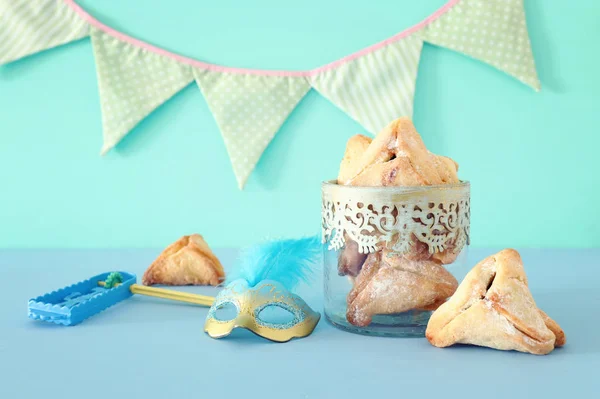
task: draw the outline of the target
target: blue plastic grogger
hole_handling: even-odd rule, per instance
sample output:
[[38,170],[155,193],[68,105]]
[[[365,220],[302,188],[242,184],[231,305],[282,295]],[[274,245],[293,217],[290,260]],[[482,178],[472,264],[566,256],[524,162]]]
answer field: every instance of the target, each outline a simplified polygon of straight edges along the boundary
[[28,305],[28,318],[45,321],[67,326],[75,325],[96,314],[135,294],[139,294],[207,306],[211,306],[214,301],[213,297],[151,287],[136,284],[136,275],[124,272],[107,272],[29,300]]

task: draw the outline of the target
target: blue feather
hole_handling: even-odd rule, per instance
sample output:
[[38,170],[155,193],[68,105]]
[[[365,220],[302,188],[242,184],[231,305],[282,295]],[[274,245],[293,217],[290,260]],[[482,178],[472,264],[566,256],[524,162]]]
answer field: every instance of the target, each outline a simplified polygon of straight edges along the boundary
[[279,240],[268,242],[250,247],[242,251],[239,263],[235,269],[228,274],[226,284],[239,279],[245,279],[251,287],[264,280],[271,280],[279,282],[287,289],[291,291],[301,282],[309,282],[314,266],[321,260],[322,252],[321,235],[306,238]]

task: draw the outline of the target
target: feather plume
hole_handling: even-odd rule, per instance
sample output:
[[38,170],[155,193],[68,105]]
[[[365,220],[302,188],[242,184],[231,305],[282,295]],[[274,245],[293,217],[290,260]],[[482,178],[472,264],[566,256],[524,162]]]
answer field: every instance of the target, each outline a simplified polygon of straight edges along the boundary
[[237,267],[229,274],[226,283],[239,279],[245,279],[252,288],[262,280],[271,280],[279,282],[287,289],[291,291],[301,282],[308,282],[313,272],[313,266],[318,263],[322,255],[322,246],[320,236],[306,237],[308,238],[278,240],[252,246],[242,251]]

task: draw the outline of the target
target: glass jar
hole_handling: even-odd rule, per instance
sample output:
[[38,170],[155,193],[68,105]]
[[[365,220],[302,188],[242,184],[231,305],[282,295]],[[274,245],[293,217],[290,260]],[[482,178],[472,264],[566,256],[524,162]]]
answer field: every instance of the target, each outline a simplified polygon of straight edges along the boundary
[[446,185],[415,187],[362,187],[338,185],[335,180],[322,183],[322,230],[324,246],[324,312],[327,320],[337,327],[356,333],[385,336],[423,336],[432,311],[454,293],[458,284],[451,272],[464,263],[469,242],[470,198],[470,184],[466,182]]

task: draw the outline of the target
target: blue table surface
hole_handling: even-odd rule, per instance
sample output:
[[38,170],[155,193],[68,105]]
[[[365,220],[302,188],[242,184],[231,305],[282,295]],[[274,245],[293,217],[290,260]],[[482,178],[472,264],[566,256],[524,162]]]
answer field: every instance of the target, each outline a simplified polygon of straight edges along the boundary
[[[545,357],[466,346],[441,349],[433,347],[423,338],[389,338],[367,337],[340,331],[322,319],[312,336],[282,344],[273,343],[241,330],[222,340],[210,339],[202,330],[207,309],[137,295],[73,327],[58,326],[28,319],[26,309],[28,299],[106,271],[124,269],[140,276],[161,250],[0,250],[1,311],[0,324],[0,398],[163,398],[272,397],[303,398],[448,397],[509,398],[598,397],[600,389],[600,288],[600,249],[580,250],[521,250],[533,295],[539,307],[560,323],[567,335],[568,344]],[[313,308],[322,310],[322,281],[318,272],[315,283],[300,289],[300,293]],[[459,281],[476,262],[496,250],[470,249],[465,267],[454,271]],[[224,249],[215,251],[227,267],[235,261],[237,250]],[[209,287],[182,287],[185,291],[216,295],[218,289]]]

